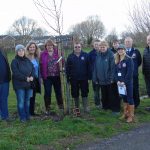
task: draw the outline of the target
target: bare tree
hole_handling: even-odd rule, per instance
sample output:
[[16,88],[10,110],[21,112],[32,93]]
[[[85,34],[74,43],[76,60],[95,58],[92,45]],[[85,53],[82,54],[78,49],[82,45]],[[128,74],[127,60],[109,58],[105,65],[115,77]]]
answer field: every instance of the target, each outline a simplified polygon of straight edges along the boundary
[[92,40],[95,39],[99,39],[103,37],[105,33],[105,28],[99,17],[97,15],[95,16],[90,16],[87,18],[88,19],[84,21],[71,27],[71,34],[73,34],[77,36],[84,41],[86,41],[87,44],[91,44]]
[[129,30],[127,31],[131,32],[134,36],[135,35],[136,41],[138,41],[138,39],[136,37],[141,38],[139,39],[140,41],[138,42],[143,42],[142,40],[143,36],[145,41],[146,36],[150,33],[150,1],[146,0],[139,0],[141,1],[136,1],[136,2],[133,8],[131,9],[130,5],[129,8],[129,12],[128,10],[130,22],[131,22],[131,27],[127,29]]
[[52,31],[54,31],[56,34],[61,35],[63,31],[63,21],[62,4],[63,0],[33,0],[34,3],[37,8],[41,14],[43,18]]
[[23,44],[27,44],[31,39],[32,36],[36,36],[39,31],[45,33],[45,30],[41,28],[39,28],[35,20],[28,18],[24,16],[14,22],[12,26],[7,33],[9,35],[14,35],[12,36],[16,35],[14,36],[18,35],[22,41]]
[[107,35],[105,39],[109,44],[110,48],[112,45],[113,41],[118,40],[118,36],[115,28],[113,29],[112,30],[108,35]]

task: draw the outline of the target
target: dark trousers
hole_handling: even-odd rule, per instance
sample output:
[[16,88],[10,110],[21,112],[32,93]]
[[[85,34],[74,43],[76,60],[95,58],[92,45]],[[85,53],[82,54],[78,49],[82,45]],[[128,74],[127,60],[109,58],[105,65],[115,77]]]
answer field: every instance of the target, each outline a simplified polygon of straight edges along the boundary
[[112,97],[110,101],[110,107],[112,111],[116,112],[120,112],[121,106],[121,96],[119,95],[117,83],[112,83],[111,85],[111,89],[112,93],[111,91]]
[[134,76],[133,79],[133,94],[134,104],[136,108],[138,107],[140,103],[139,92],[139,81],[138,76]]
[[51,104],[51,99],[52,87],[53,85],[54,89],[56,97],[57,103],[59,107],[59,108],[63,108],[63,101],[62,96],[61,85],[60,76],[53,76],[51,77],[46,78],[48,79],[43,80],[44,86],[44,96],[45,104],[46,108],[50,106]]
[[88,95],[88,90],[89,92],[88,85],[88,80],[71,80],[71,94],[73,98],[78,98],[79,96],[79,90],[81,90],[81,96],[83,97],[87,97]]
[[96,83],[92,82],[92,85],[94,93],[94,101],[96,106],[102,105],[101,104],[100,98],[101,100],[100,93],[100,85],[98,84],[94,84]]
[[123,96],[123,100],[124,102],[129,104],[130,105],[134,105],[133,92],[133,84],[131,83],[127,85],[126,86],[127,95],[123,95],[122,98]]
[[146,84],[146,88],[148,96],[150,97],[150,77],[144,76],[145,82]]
[[37,91],[33,90],[33,94],[31,98],[30,99],[30,115],[34,115],[35,111],[34,113],[35,107],[35,102],[36,92]]
[[102,97],[101,102],[102,100],[102,105],[103,109],[107,109],[105,110],[109,109],[113,111],[114,112],[119,112],[120,110],[121,101],[121,97],[119,95],[117,85],[116,83],[111,83],[113,84],[105,85],[101,85],[101,91]]

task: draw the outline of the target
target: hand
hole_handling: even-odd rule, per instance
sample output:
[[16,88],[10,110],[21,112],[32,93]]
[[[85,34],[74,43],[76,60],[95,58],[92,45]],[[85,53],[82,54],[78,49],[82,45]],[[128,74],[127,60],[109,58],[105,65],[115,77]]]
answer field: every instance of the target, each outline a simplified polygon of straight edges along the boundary
[[121,82],[119,81],[118,80],[117,85],[121,85]]
[[32,76],[28,78],[31,80],[29,81],[33,81],[34,78]]
[[27,82],[30,82],[30,77],[27,77]]

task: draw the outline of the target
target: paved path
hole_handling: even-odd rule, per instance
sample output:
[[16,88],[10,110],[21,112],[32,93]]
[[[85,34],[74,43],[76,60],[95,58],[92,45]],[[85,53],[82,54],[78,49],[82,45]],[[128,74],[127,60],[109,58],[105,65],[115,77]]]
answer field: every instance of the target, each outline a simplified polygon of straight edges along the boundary
[[80,145],[74,150],[150,150],[150,123],[146,123],[135,129],[126,133],[123,133],[108,139],[103,140],[92,143],[91,143]]

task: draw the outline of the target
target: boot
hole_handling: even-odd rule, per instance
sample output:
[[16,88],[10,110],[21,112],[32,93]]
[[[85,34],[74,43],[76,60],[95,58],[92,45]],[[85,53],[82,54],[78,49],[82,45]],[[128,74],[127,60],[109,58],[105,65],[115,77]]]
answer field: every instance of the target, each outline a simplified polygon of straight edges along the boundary
[[75,105],[75,109],[74,107],[73,112],[74,116],[79,117],[80,115],[79,102],[79,98],[74,98]]
[[129,123],[133,122],[134,120],[134,107],[135,109],[134,105],[129,105],[129,115],[126,122]]
[[88,102],[88,101],[87,97],[82,97],[82,99],[83,109],[85,113],[89,113]]
[[74,98],[75,106],[75,108],[79,108],[79,98]]
[[48,115],[50,115],[50,102],[51,102],[50,98],[44,97],[45,106],[46,110],[45,114]]
[[129,111],[128,113],[129,109],[128,111],[129,107],[128,103],[123,103],[123,115],[118,119],[122,120],[127,119],[129,114],[128,115]]

